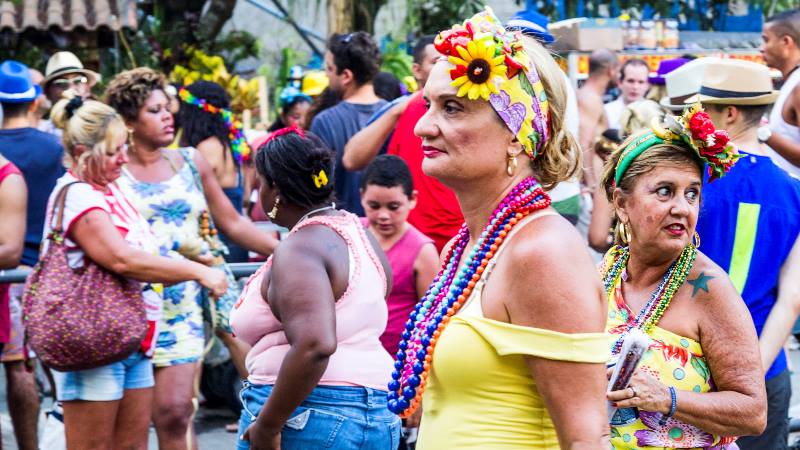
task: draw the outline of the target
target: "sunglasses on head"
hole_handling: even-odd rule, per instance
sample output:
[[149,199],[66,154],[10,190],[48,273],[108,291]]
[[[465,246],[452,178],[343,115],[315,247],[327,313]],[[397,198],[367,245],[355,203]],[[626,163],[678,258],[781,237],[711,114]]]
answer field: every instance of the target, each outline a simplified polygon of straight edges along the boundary
[[62,89],[68,89],[73,86],[76,87],[85,85],[89,83],[88,77],[84,76],[80,76],[71,79],[63,78],[57,79],[52,81],[52,85]]

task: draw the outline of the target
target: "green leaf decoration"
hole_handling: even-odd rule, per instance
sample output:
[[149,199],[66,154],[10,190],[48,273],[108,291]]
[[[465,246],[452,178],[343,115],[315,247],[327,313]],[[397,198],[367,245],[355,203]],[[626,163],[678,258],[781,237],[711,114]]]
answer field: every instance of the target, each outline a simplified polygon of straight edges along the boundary
[[521,86],[525,92],[533,98],[537,98],[535,92],[528,78],[524,73],[520,72],[518,76]]
[[699,375],[707,382],[710,380],[710,372],[705,361],[693,355],[690,358],[692,366]]
[[620,434],[616,427],[612,427],[611,430],[611,438],[618,438],[622,436]]

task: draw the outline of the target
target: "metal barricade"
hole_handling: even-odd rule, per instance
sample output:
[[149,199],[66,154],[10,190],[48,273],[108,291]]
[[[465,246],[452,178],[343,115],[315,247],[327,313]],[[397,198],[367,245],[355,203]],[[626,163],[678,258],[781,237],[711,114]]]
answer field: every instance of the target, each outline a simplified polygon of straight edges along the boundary
[[[31,273],[31,269],[13,269],[9,270],[4,270],[0,271],[0,283],[24,283],[27,277]],[[255,263],[234,263],[228,264],[234,276],[238,279],[247,277],[253,274],[263,263],[261,262],[257,262]]]

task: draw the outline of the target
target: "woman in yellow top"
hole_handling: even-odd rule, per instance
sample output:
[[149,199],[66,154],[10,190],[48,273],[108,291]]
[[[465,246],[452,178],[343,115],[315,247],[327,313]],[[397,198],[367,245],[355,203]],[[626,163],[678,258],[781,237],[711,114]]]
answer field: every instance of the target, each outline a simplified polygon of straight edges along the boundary
[[416,126],[415,133],[422,138],[423,170],[455,191],[465,218],[465,225],[444,251],[442,269],[406,324],[389,387],[389,409],[406,418],[422,405],[421,433],[416,447],[421,450],[474,449],[608,449],[608,428],[605,407],[605,361],[609,357],[604,330],[606,311],[602,290],[586,246],[570,224],[554,212],[543,189],[574,176],[580,162],[573,138],[563,128],[565,97],[563,79],[551,57],[532,41],[506,32],[489,8],[437,37],[435,46],[445,57],[434,65],[423,94],[429,109]]
[[608,393],[608,398],[618,409],[611,419],[611,438],[614,449],[736,449],[735,436],[761,434],[766,424],[766,397],[756,332],[745,305],[724,271],[698,250],[699,238],[694,231],[700,206],[704,166],[708,171],[710,181],[724,175],[739,157],[724,131],[716,130],[705,112],[698,106],[689,109],[680,117],[667,117],[666,124],[630,137],[608,160],[602,182],[619,220],[615,246],[606,254],[601,271],[608,297],[609,317],[607,328],[614,359],[627,332],[637,328],[650,336],[652,342],[627,388]]

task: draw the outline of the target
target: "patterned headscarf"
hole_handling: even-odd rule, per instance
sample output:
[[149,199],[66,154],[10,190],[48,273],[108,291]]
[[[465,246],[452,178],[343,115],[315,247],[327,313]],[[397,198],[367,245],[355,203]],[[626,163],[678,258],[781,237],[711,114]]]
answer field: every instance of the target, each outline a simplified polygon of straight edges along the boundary
[[488,6],[482,11],[464,22],[438,34],[434,43],[436,50],[447,58],[454,67],[450,71],[451,85],[459,88],[457,96],[474,100],[480,98],[488,101],[523,146],[526,154],[533,159],[537,157],[548,138],[549,107],[544,88],[537,71],[523,47],[520,33],[507,31]]

